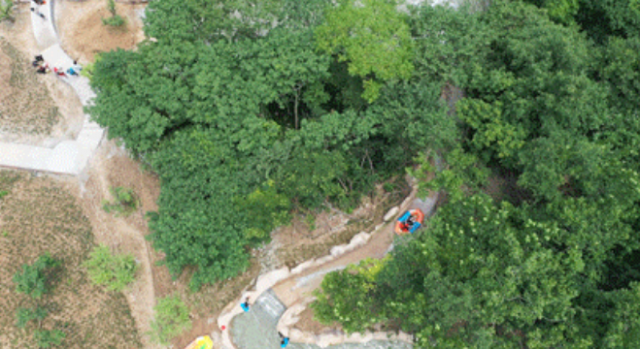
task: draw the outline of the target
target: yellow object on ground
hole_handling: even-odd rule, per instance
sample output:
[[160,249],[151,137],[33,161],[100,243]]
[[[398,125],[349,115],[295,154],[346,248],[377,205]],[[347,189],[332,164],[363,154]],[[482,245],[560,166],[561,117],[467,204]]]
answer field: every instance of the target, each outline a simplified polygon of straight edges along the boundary
[[200,337],[199,337],[186,347],[185,349],[212,349],[213,347],[213,343],[212,339],[208,336],[202,336]]

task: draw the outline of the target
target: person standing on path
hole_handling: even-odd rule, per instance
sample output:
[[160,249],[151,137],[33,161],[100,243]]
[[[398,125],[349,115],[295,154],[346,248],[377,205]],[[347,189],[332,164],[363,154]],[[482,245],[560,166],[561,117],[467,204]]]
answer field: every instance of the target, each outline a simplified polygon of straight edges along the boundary
[[80,71],[82,70],[82,66],[78,65],[76,60],[73,61],[73,66],[67,69],[67,74],[72,75],[78,76]]
[[281,348],[286,348],[288,346],[289,342],[289,337],[285,337],[282,333],[278,331],[278,334],[281,339],[281,343],[280,344]]
[[245,302],[241,303],[241,308],[246,312],[248,312],[250,310],[249,301],[249,297],[246,297]]

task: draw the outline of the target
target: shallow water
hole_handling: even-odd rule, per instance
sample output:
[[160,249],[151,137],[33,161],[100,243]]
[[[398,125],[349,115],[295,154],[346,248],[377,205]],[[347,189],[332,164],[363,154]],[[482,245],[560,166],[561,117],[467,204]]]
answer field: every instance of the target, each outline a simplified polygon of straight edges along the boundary
[[[231,338],[239,349],[280,349],[280,339],[276,330],[276,326],[279,319],[286,309],[282,303],[277,299],[272,291],[269,290],[265,292],[252,304],[249,312],[242,313],[234,318],[231,325]],[[361,344],[350,343],[330,346],[326,348],[330,349],[410,349],[411,345],[405,342],[393,341],[372,341]],[[320,349],[318,345],[304,344],[291,342],[286,349]]]

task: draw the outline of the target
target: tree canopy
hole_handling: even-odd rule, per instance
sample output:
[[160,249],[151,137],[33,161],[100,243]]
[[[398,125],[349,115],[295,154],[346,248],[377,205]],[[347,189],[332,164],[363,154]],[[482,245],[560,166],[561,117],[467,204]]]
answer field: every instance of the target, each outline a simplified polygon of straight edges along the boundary
[[[382,261],[368,260],[326,277],[314,308],[321,322],[340,322],[349,333],[377,326],[415,334],[417,348],[630,348],[638,346],[640,327],[637,315],[640,292],[640,177],[639,56],[637,1],[621,0],[494,0],[487,9],[411,6],[401,12],[396,1],[197,0],[150,2],[145,30],[149,38],[134,52],[120,50],[103,54],[94,69],[92,84],[98,95],[90,111],[97,122],[109,128],[109,136],[121,138],[129,150],[161,177],[158,211],[150,214],[153,245],[165,254],[165,263],[175,277],[188,269],[193,287],[232,277],[249,266],[249,249],[268,240],[272,229],[289,221],[292,212],[332,205],[349,211],[380,182],[409,170],[424,189],[440,190],[445,198],[436,216],[418,234],[397,239],[394,252]],[[427,175],[437,160],[443,166],[434,176]]]
[[[544,9],[517,1],[494,1],[485,12],[424,7],[413,10],[410,21],[413,33],[422,39],[416,43],[416,72],[423,71],[429,77],[455,83],[466,95],[455,104],[456,120],[449,145],[423,154],[417,162],[422,168],[414,170],[423,187],[443,191],[446,199],[426,228],[410,237],[397,238],[395,251],[377,268],[373,278],[367,261],[357,269],[326,276],[314,307],[321,322],[341,322],[346,329],[360,331],[378,325],[415,334],[417,348],[627,348],[637,346],[639,323],[627,315],[634,311],[640,277],[640,235],[638,231],[640,194],[637,148],[638,130],[636,44],[631,13],[621,14],[628,2],[550,1],[533,2]],[[581,17],[594,6],[606,11],[612,27],[600,32],[581,26],[597,17]],[[422,172],[434,170],[430,160],[437,155],[445,164],[430,182]],[[341,307],[343,299],[355,299],[350,290],[362,293],[363,307]],[[354,329],[351,319],[367,319]],[[431,141],[423,149],[435,146]]]

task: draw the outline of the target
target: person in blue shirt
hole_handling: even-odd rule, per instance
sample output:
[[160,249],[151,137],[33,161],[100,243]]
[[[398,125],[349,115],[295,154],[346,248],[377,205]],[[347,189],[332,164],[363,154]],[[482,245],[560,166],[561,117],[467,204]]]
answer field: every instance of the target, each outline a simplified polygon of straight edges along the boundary
[[78,62],[74,60],[73,65],[73,66],[67,69],[67,74],[72,75],[79,75],[80,70],[82,70],[82,67],[76,63]]
[[241,303],[241,308],[246,312],[248,312],[250,309],[249,302],[249,298],[248,296],[245,300],[245,302]]
[[285,337],[281,332],[278,332],[278,334],[281,339],[281,348],[286,348],[289,343],[289,337]]

